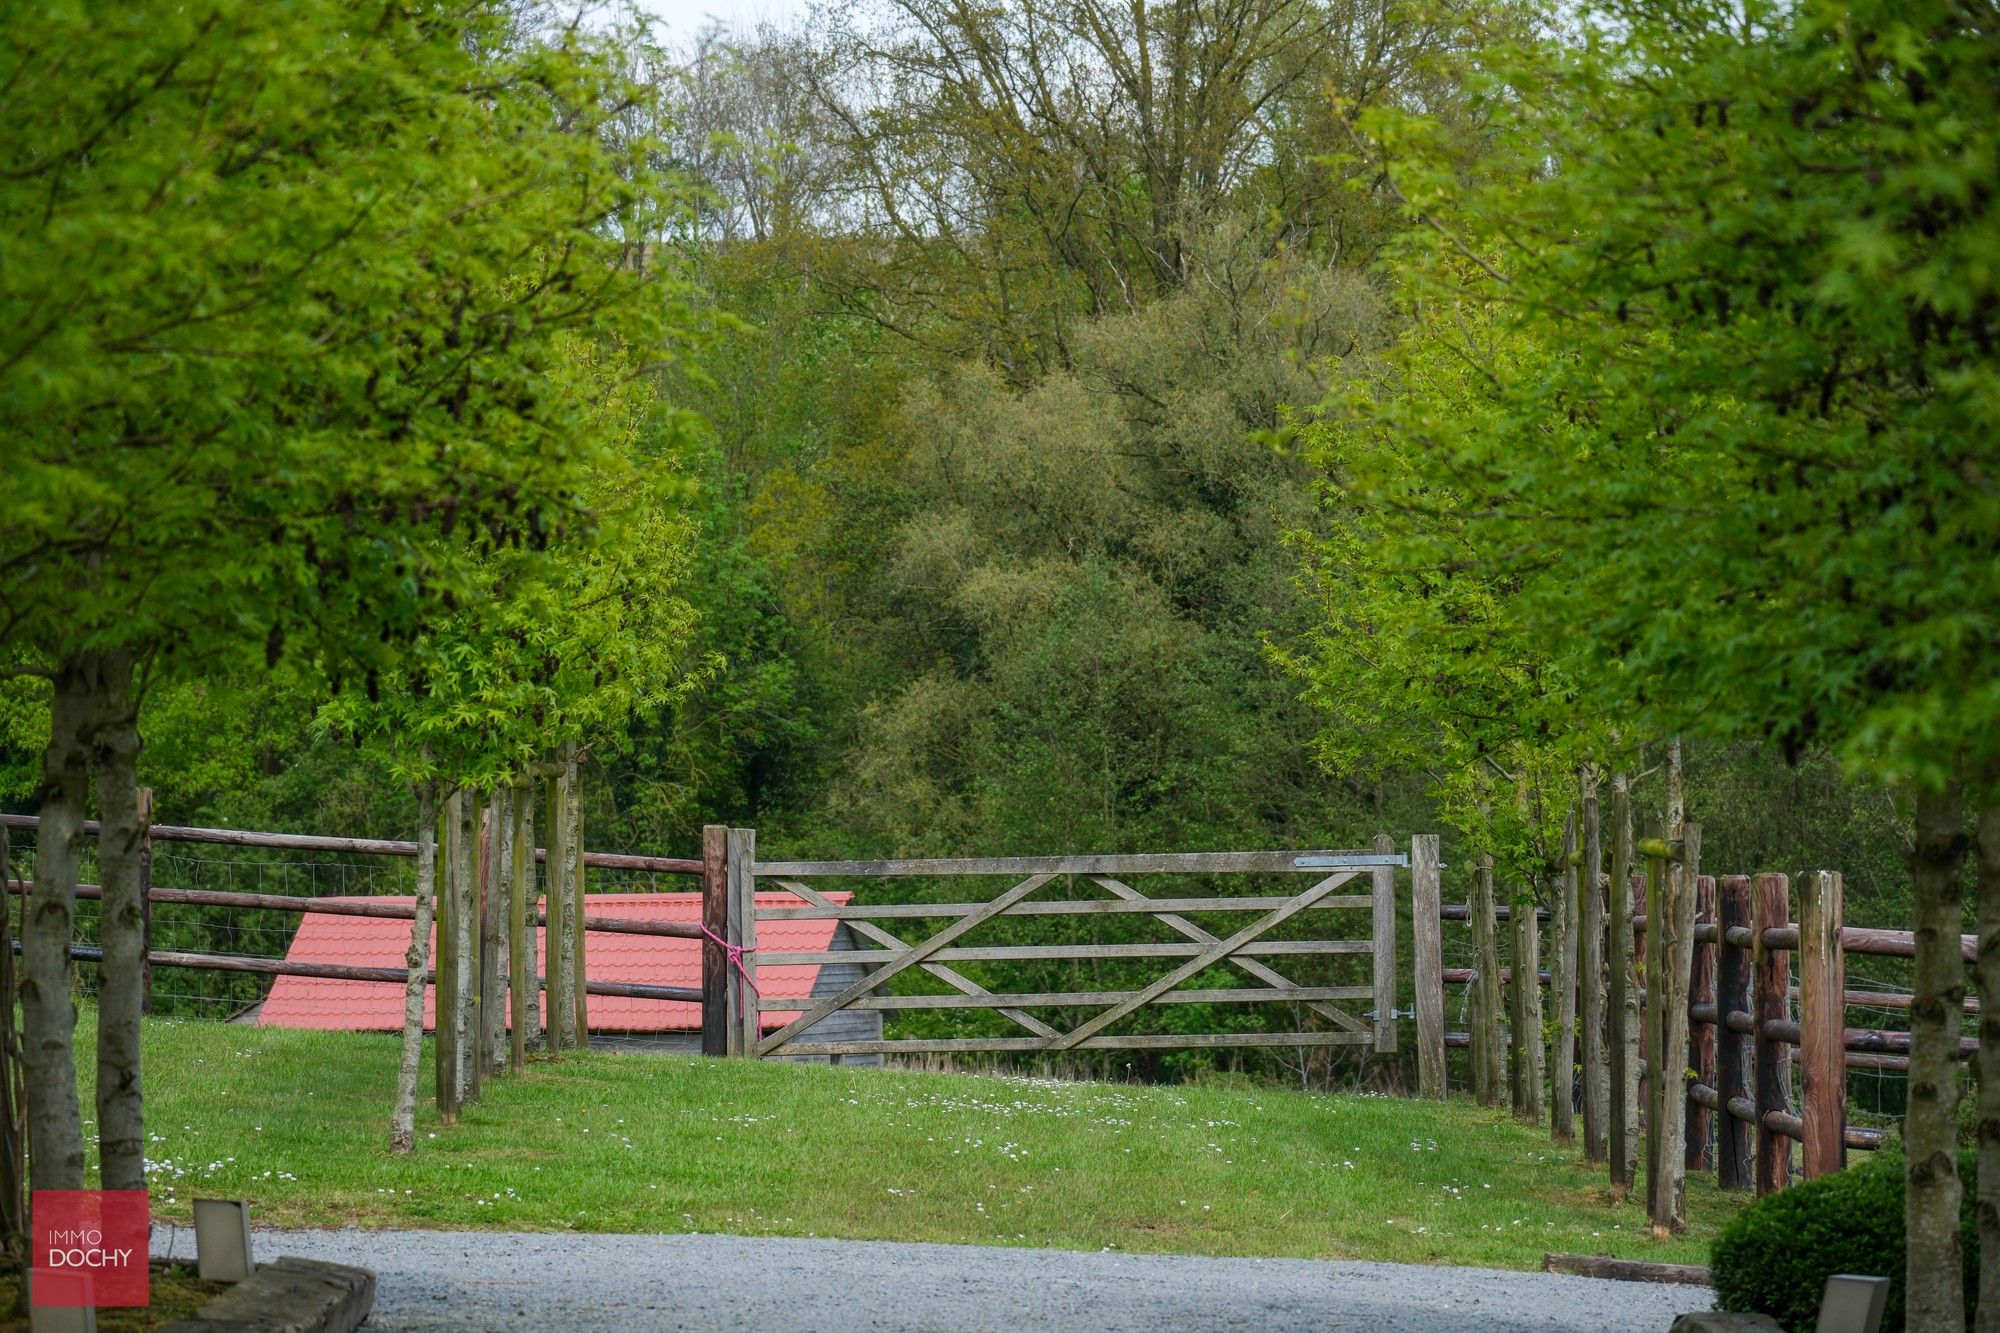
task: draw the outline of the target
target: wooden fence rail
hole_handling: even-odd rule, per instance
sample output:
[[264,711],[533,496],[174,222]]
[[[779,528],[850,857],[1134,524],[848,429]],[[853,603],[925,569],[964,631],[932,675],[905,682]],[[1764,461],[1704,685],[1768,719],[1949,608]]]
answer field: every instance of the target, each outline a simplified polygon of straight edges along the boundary
[[[1823,870],[1793,879],[1783,874],[1693,876],[1692,922],[1684,964],[1671,970],[1657,954],[1645,974],[1671,982],[1670,986],[1636,985],[1636,1005],[1606,1004],[1599,1049],[1608,1061],[1637,1036],[1640,1074],[1649,1073],[1649,1053],[1669,1040],[1668,1003],[1686,1015],[1684,1050],[1684,1147],[1673,1148],[1680,1171],[1714,1171],[1720,1187],[1765,1192],[1842,1168],[1848,1151],[1879,1148],[1885,1133],[1848,1123],[1847,1069],[1907,1070],[1911,1037],[1903,1031],[1848,1026],[1850,1008],[1908,1009],[1910,996],[1846,986],[1846,956],[1913,957],[1913,932],[1845,924],[1841,875]],[[1541,1028],[1509,965],[1496,957],[1488,966],[1509,1003],[1490,1012],[1475,1002],[1469,1030],[1419,1034],[1420,1052],[1469,1049],[1475,1096],[1481,1093],[1481,1052],[1507,1050],[1515,1063],[1516,1109],[1533,1092]],[[1607,938],[1620,914],[1618,900],[1655,903],[1655,919],[1676,900],[1667,890],[1681,849],[1656,838],[1636,845],[1661,867],[1650,889],[1646,877],[1632,873],[1622,895],[1598,891]],[[1655,1099],[1642,1127],[1649,1175],[1678,1176],[1660,1153],[1665,1101]],[[1473,902],[1437,904],[1437,920],[1472,924],[1476,952],[1486,949],[1478,926],[1483,891],[1476,880]],[[1483,986],[1481,967],[1439,967],[1436,984]],[[1629,954],[1647,940],[1648,915],[1633,910],[1623,928]],[[1533,958],[1534,933],[1514,922],[1515,958]],[[1976,1055],[1978,1039],[1961,1037],[1961,1057]],[[1536,969],[1537,990],[1552,987],[1551,972]],[[1960,938],[1966,960],[1974,958],[1976,936]],[[1493,905],[1490,921],[1510,921],[1508,907]],[[1650,1020],[1637,1035],[1627,1025],[1642,1013]],[[1962,1011],[1979,1015],[1980,999],[1968,996]],[[1620,951],[1608,946],[1597,951],[1608,964]],[[1609,1127],[1615,1146],[1619,1127],[1614,1115]],[[1793,1100],[1794,1062],[1800,1096]]]

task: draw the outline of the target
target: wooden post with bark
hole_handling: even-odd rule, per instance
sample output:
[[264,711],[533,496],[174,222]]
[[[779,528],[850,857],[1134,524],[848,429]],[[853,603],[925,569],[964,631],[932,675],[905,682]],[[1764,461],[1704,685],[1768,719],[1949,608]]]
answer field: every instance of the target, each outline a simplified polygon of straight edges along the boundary
[[1512,989],[1515,1021],[1513,1044],[1519,1071],[1520,1100],[1516,1110],[1527,1121],[1540,1121],[1544,1108],[1544,1057],[1538,913],[1532,899],[1517,899],[1510,910],[1514,942]]
[[1609,1163],[1614,1195],[1621,1198],[1636,1184],[1639,1154],[1638,1113],[1639,1101],[1637,1043],[1640,1023],[1632,907],[1632,814],[1628,777],[1621,773],[1613,776],[1612,826],[1613,846],[1608,892],[1609,989],[1607,1018],[1609,1025]]
[[509,789],[511,858],[509,884],[509,963],[510,1025],[509,1064],[518,1073],[525,1068],[528,1041],[536,1026],[540,992],[537,983],[538,960],[529,923],[536,881],[533,790],[529,784],[519,783]]
[[1674,856],[1665,867],[1660,922],[1662,936],[1658,955],[1661,967],[1654,984],[1661,995],[1656,1090],[1657,1097],[1660,1186],[1657,1195],[1656,1232],[1677,1234],[1686,1230],[1685,1178],[1687,1093],[1685,1075],[1690,1023],[1688,986],[1692,967],[1694,912],[1694,886],[1699,870],[1701,825],[1686,822],[1674,847]]
[[587,881],[584,856],[585,837],[582,812],[582,799],[578,748],[573,742],[569,748],[566,766],[567,844],[569,851],[569,904],[572,917],[569,940],[574,1017],[574,1044],[579,1050],[588,1046],[587,967],[587,933],[585,928]]
[[[27,1238],[31,1235],[27,1171],[26,1092],[17,1014],[17,974],[12,924],[8,903],[0,903],[0,1242],[8,1262],[18,1271],[28,1268]],[[8,830],[0,824],[0,884],[11,891],[14,872]]]
[[[1397,979],[1395,888],[1395,869],[1389,865],[1375,867],[1371,875],[1372,927],[1376,947],[1373,952],[1372,985],[1374,1006],[1376,1013],[1373,1049],[1377,1054],[1393,1054],[1397,1048],[1397,1024],[1395,1014]],[[1386,834],[1377,834],[1370,846],[1376,855],[1387,856],[1394,854],[1394,841]]]
[[1606,1161],[1610,1107],[1608,1053],[1606,1048],[1605,925],[1603,854],[1595,770],[1587,765],[1580,774],[1582,842],[1578,881],[1581,900],[1578,1005],[1581,1028],[1584,1150],[1587,1163],[1602,1164]]
[[1421,834],[1413,836],[1411,852],[1414,1000],[1418,1050],[1419,1096],[1438,1101],[1447,1095],[1441,936],[1441,893],[1438,836]]
[[[1722,876],[1718,885],[1718,949],[1716,975],[1716,1082],[1718,1106],[1716,1169],[1720,1189],[1749,1189],[1754,1184],[1753,1137],[1752,1035],[1732,1020],[1732,1014],[1743,1014],[1746,1026],[1754,1020],[1751,986],[1754,950],[1732,941],[1732,931],[1752,929],[1751,884],[1747,875]],[[1744,1107],[1752,1108],[1752,1115],[1745,1116]]]
[[1574,1139],[1575,1126],[1574,1103],[1578,972],[1580,931],[1578,813],[1572,810],[1565,825],[1560,873],[1556,876],[1557,898],[1550,920],[1554,933],[1550,950],[1551,998],[1554,1015],[1548,1078],[1551,1137],[1555,1143],[1566,1145]]
[[[1688,989],[1689,1011],[1688,1067],[1694,1072],[1685,1112],[1687,1125],[1685,1165],[1689,1173],[1714,1169],[1714,1154],[1711,1144],[1716,1121],[1710,1107],[1695,1099],[1693,1088],[1698,1085],[1713,1091],[1716,1087],[1717,1036],[1721,1020],[1716,985],[1717,940],[1695,940]],[[1695,877],[1694,921],[1697,928],[1717,926],[1716,886],[1712,877]]]
[[1475,1098],[1485,1105],[1499,1106],[1502,1097],[1502,1063],[1499,1038],[1501,982],[1491,855],[1480,855],[1476,872],[1471,913],[1476,955],[1476,971],[1473,983],[1471,1039],[1472,1081]]
[[756,985],[755,854],[755,829],[729,829],[727,869],[730,907],[728,942],[739,951],[737,959],[741,969],[731,979],[730,993],[736,1000],[731,1007],[735,1034],[734,1053],[754,1059],[761,1031]]
[[1771,929],[1789,925],[1788,880],[1784,874],[1758,874],[1753,881],[1753,938],[1755,953],[1753,988],[1756,1138],[1755,1190],[1759,1196],[1789,1186],[1791,1173],[1791,1138],[1765,1122],[1769,1112],[1788,1110],[1791,1048],[1773,1029],[1789,1018],[1790,951],[1768,945],[1765,934]]
[[1846,1016],[1844,955],[1840,938],[1842,923],[1842,878],[1837,872],[1819,871],[1806,876],[1801,892],[1799,1008],[1803,1138],[1801,1158],[1804,1178],[1811,1179],[1843,1169],[1846,1163],[1845,1130],[1847,1095],[1845,1037]]
[[729,921],[728,828],[710,824],[703,829],[702,852],[702,924],[706,934],[702,942],[702,1051],[706,1056],[725,1056],[731,1053],[731,1017],[729,997],[733,976],[722,941],[728,940]]
[[545,989],[545,1045],[552,1055],[572,1046],[575,1027],[574,988],[571,972],[570,934],[574,917],[568,905],[571,858],[568,851],[568,805],[565,779],[560,772],[546,781],[545,791],[548,829],[544,866],[545,892],[544,961]]
[[1660,1190],[1663,1174],[1660,1157],[1664,1140],[1661,1110],[1661,1060],[1666,993],[1660,979],[1664,968],[1660,954],[1666,935],[1661,922],[1666,908],[1665,870],[1667,845],[1661,820],[1648,818],[1645,837],[1638,848],[1645,861],[1643,968],[1643,1057],[1645,1062],[1641,1080],[1641,1104],[1643,1108],[1646,1185],[1645,1195],[1648,1218],[1656,1225],[1661,1214]]

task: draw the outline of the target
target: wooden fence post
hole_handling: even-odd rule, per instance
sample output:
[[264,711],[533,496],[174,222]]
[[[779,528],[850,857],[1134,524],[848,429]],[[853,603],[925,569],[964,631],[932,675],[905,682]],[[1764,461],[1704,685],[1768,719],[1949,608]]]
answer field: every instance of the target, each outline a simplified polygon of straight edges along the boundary
[[1471,1044],[1474,1094],[1484,1104],[1498,1106],[1501,1100],[1502,1064],[1499,1039],[1501,984],[1491,855],[1481,855],[1477,867],[1471,915],[1475,938],[1476,964],[1472,1009]]
[[1716,1166],[1719,1188],[1746,1189],[1753,1185],[1752,1120],[1744,1116],[1742,1107],[1754,1107],[1751,1084],[1751,1035],[1740,1028],[1731,1015],[1742,1013],[1745,1026],[1754,1020],[1751,998],[1753,949],[1731,941],[1731,931],[1752,929],[1751,888],[1747,875],[1722,876],[1718,888],[1718,937],[1716,993],[1716,1079],[1718,1110]]
[[762,1033],[756,988],[755,858],[755,829],[730,829],[728,836],[728,866],[730,907],[728,940],[741,951],[742,972],[732,978],[731,993],[738,998],[733,1006],[737,1054],[754,1059]]
[[[1380,1055],[1394,1053],[1397,1048],[1397,1026],[1395,1012],[1397,969],[1395,893],[1395,869],[1383,864],[1372,871],[1372,964],[1373,998],[1376,1014],[1373,1050]],[[1394,854],[1394,841],[1386,834],[1377,834],[1371,848],[1376,855]]]
[[1613,776],[1612,829],[1613,841],[1612,864],[1608,886],[1609,998],[1609,1162],[1614,1195],[1621,1197],[1635,1185],[1639,1152],[1638,1119],[1638,998],[1632,912],[1632,815],[1628,778],[1622,773]]
[[1782,1024],[1789,1016],[1790,950],[1773,948],[1765,943],[1765,931],[1789,924],[1788,877],[1782,874],[1759,874],[1753,881],[1753,937],[1755,950],[1753,1009],[1755,1032],[1756,1193],[1762,1195],[1790,1185],[1791,1138],[1763,1123],[1767,1112],[1787,1110],[1790,1069],[1790,1046],[1770,1033],[1767,1025]]
[[733,970],[728,964],[728,954],[719,941],[728,939],[729,919],[728,828],[720,825],[705,825],[702,834],[702,924],[707,933],[702,942],[702,1049],[705,1056],[724,1056],[732,1054],[733,1017],[729,997],[732,990]]
[[1606,1161],[1610,1099],[1606,1044],[1605,963],[1604,937],[1605,921],[1603,855],[1595,770],[1585,768],[1581,787],[1582,846],[1578,880],[1581,902],[1579,945],[1579,1006],[1582,1035],[1584,1153],[1588,1163],[1602,1164]]
[[1532,899],[1517,899],[1510,910],[1515,944],[1512,980],[1515,1005],[1514,1047],[1520,1070],[1520,1101],[1517,1109],[1525,1120],[1540,1121],[1544,1107],[1544,1056],[1538,915]]
[[1657,1092],[1660,1121],[1659,1160],[1661,1176],[1655,1227],[1676,1234],[1686,1230],[1685,1188],[1687,1111],[1686,1064],[1690,1028],[1688,987],[1692,966],[1695,884],[1699,870],[1701,826],[1689,821],[1682,826],[1676,859],[1665,867],[1657,988],[1661,995]]
[[[1688,1063],[1695,1074],[1695,1083],[1712,1090],[1716,1089],[1717,1034],[1721,1020],[1715,981],[1718,942],[1695,940],[1688,991],[1690,1009]],[[1714,1154],[1710,1145],[1715,1118],[1709,1107],[1694,1100],[1691,1083],[1686,1111],[1687,1123],[1685,1166],[1689,1173],[1714,1169]],[[1712,877],[1696,876],[1694,919],[1697,928],[1717,926],[1716,885]],[[1696,1009],[1713,1017],[1695,1017]]]
[[553,1054],[571,1046],[575,1029],[574,988],[570,963],[571,957],[570,934],[574,918],[568,904],[571,857],[568,848],[568,807],[565,778],[560,773],[547,779],[545,790],[548,829],[546,834],[544,935],[545,1047]]
[[1413,945],[1415,990],[1414,1001],[1418,1048],[1419,1095],[1426,1099],[1441,1100],[1448,1094],[1444,1040],[1439,841],[1437,835],[1414,835],[1411,852]]
[[1819,871],[1807,876],[1801,892],[1799,1014],[1804,1137],[1802,1157],[1803,1175],[1809,1180],[1845,1167],[1845,1116],[1847,1097],[1845,1049],[1845,970],[1841,936],[1843,921],[1843,882],[1839,872]]
[[587,962],[587,933],[585,929],[587,882],[584,854],[586,837],[583,822],[581,782],[577,746],[573,741],[569,747],[566,769],[567,785],[567,844],[569,851],[569,903],[572,916],[570,940],[574,1019],[574,1045],[580,1049],[588,1047]]
[[522,783],[509,788],[511,821],[509,833],[513,846],[509,892],[509,972],[511,1012],[510,1064],[517,1073],[525,1068],[528,1036],[536,1021],[539,999],[536,977],[539,962],[528,923],[535,884],[535,849],[532,788]]
[[151,1014],[153,1006],[153,985],[151,955],[153,950],[153,926],[151,902],[153,847],[151,830],[154,819],[154,794],[150,787],[137,788],[136,818],[141,832],[137,853],[137,869],[142,922],[142,938],[140,1012],[143,1016]]
[[1554,935],[1550,956],[1551,994],[1554,1022],[1549,1062],[1548,1089],[1552,1141],[1565,1145],[1573,1141],[1575,1125],[1574,1105],[1577,991],[1580,922],[1578,888],[1578,816],[1574,810],[1566,820],[1563,842],[1563,864],[1556,881],[1558,892],[1551,920]]

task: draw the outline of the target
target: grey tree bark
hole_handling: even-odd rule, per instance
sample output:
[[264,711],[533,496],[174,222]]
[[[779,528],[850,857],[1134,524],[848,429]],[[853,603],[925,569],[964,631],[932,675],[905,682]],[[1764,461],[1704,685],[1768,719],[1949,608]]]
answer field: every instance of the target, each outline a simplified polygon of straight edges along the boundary
[[545,960],[545,1047],[551,1054],[572,1046],[575,1027],[574,988],[571,978],[571,930],[573,915],[568,906],[569,869],[571,861],[568,850],[568,804],[565,780],[560,775],[549,780],[546,786],[548,814],[547,853],[544,869],[546,888],[544,940]]
[[68,663],[55,675],[51,711],[51,740],[44,753],[33,888],[24,909],[21,984],[23,1059],[26,1087],[31,1189],[82,1189],[85,1161],[73,1044],[77,1013],[71,995],[68,950],[73,938],[77,874],[82,854],[90,758],[84,729],[95,705],[93,672]]
[[507,1067],[506,991],[505,987],[507,898],[512,879],[511,786],[501,786],[492,793],[487,802],[483,835],[485,850],[481,880],[479,999],[479,1041],[482,1076],[491,1076]]
[[102,659],[98,715],[90,724],[88,738],[99,808],[100,943],[102,948],[97,1003],[96,1102],[102,1189],[144,1190],[145,1180],[141,1039],[146,953],[140,855],[142,842],[136,766],[140,745],[133,667],[129,654],[111,654]]
[[1982,1260],[1979,1273],[1977,1333],[2000,1333],[2000,793],[1990,791],[1979,813],[1977,827],[1978,886],[1978,942],[1974,978],[1980,998],[1977,1127],[1978,1163],[1976,1201],[1977,1232]]
[[567,814],[570,926],[570,961],[573,987],[574,1043],[578,1048],[588,1047],[586,932],[584,926],[586,907],[586,878],[584,862],[584,840],[578,747],[573,741],[568,748],[565,774]]
[[1964,1328],[1961,1256],[1959,1237],[1962,1192],[1955,1160],[1955,1133],[1959,1096],[1959,1026],[1965,987],[1961,935],[1963,861],[1967,850],[1962,789],[1956,782],[1942,791],[1919,793],[1915,807],[1915,834],[1910,864],[1914,904],[1915,947],[1907,1108],[1904,1129],[1906,1156],[1906,1321],[1909,1328],[1934,1333],[1957,1333]]
[[1580,923],[1579,886],[1578,815],[1573,811],[1566,821],[1562,848],[1563,864],[1555,882],[1559,894],[1550,918],[1553,936],[1551,943],[1552,1001],[1555,1010],[1553,1036],[1548,1075],[1548,1090],[1552,1139],[1558,1144],[1570,1144],[1574,1136],[1575,1044]]
[[436,882],[436,783],[425,781],[417,784],[416,914],[405,959],[409,974],[406,986],[401,1055],[392,1114],[391,1151],[401,1153],[410,1151],[414,1143],[414,1114],[422,1046],[425,973],[429,965]]
[[1595,770],[1587,766],[1580,772],[1582,847],[1578,881],[1581,903],[1579,947],[1579,996],[1584,1094],[1583,1133],[1586,1160],[1597,1165],[1606,1161],[1609,1111],[1609,1074],[1605,1041],[1604,910],[1602,857],[1603,853]]
[[451,842],[452,856],[454,986],[454,1108],[459,1108],[476,1094],[475,1070],[478,1053],[478,1034],[474,1001],[478,952],[475,869],[477,838],[476,799],[467,791],[458,803]]

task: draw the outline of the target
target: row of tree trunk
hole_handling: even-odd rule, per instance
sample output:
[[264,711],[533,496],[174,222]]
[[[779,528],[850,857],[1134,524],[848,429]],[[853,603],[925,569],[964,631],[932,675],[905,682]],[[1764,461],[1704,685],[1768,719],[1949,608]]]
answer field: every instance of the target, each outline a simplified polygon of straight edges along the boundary
[[[585,880],[578,760],[573,745],[542,780],[547,850],[536,849],[537,794],[532,778],[483,794],[459,788],[439,800],[436,783],[419,784],[415,916],[408,950],[402,1053],[392,1118],[391,1147],[400,1152],[412,1149],[427,988],[433,990],[435,1097],[442,1124],[453,1124],[487,1079],[524,1068],[531,1045],[550,1055],[588,1045],[584,940]],[[534,928],[543,925],[541,959],[536,956]],[[429,972],[435,934],[435,978]]]

